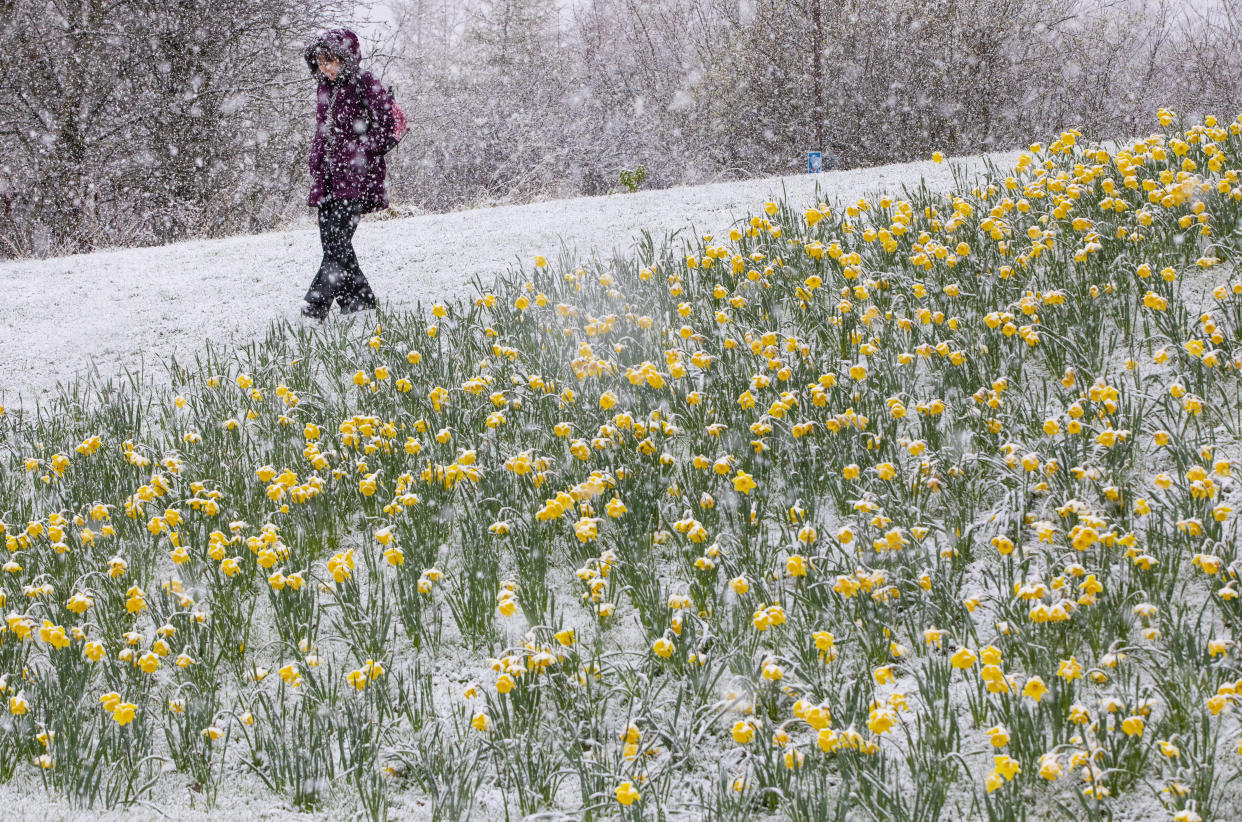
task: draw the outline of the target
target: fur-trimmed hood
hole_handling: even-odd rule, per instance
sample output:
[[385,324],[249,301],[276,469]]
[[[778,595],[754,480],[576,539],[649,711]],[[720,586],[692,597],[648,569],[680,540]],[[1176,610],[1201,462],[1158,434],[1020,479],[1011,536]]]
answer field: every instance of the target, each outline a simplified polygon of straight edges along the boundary
[[359,40],[355,33],[348,29],[342,28],[326,31],[304,49],[304,58],[313,76],[322,83],[328,82],[327,78],[319,71],[315,56],[316,51],[322,48],[342,60],[343,66],[340,77],[347,78],[357,76],[361,58]]

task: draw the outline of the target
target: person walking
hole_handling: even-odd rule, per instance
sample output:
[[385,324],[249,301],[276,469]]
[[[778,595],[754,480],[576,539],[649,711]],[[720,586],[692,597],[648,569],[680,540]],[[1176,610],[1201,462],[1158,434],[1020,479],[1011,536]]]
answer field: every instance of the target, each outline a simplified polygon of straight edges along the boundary
[[377,307],[375,296],[359,265],[351,240],[363,214],[388,207],[385,153],[395,144],[393,116],[388,92],[375,75],[360,69],[360,48],[357,36],[349,29],[336,29],[325,32],[305,49],[304,56],[314,78],[318,81],[316,129],[309,158],[312,185],[307,205],[318,209],[318,224],[324,257],[305,296],[301,315],[323,322],[335,299],[342,315]]

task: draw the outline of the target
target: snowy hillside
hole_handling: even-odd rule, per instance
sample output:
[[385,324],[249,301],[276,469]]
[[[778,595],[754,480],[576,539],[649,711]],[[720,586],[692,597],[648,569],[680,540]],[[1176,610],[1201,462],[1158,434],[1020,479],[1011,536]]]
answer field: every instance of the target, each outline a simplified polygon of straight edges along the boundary
[[[1158,819],[1193,822],[1242,818],[1242,568],[1237,511],[1242,510],[1242,282],[1237,273],[1242,206],[1242,120],[1192,122],[1161,109],[1163,132],[1128,144],[1084,145],[1073,131],[1019,153],[365,222],[354,243],[385,310],[308,326],[297,312],[320,246],[310,220],[273,234],[4,265],[0,277],[17,309],[0,333],[0,572],[0,819],[66,819],[675,820]],[[146,383],[109,390],[81,373],[109,382],[141,365]]]
[[[169,354],[192,357],[208,339],[228,345],[262,337],[272,319],[297,321],[301,298],[319,262],[319,238],[313,222],[283,232],[0,264],[0,287],[7,296],[9,321],[0,326],[0,405],[28,405],[94,364],[104,379],[145,364],[150,375],[163,375],[157,361]],[[353,241],[362,266],[380,298],[389,308],[407,309],[460,293],[476,274],[486,282],[518,259],[556,255],[563,241],[580,256],[628,249],[642,229],[659,239],[666,233],[692,226],[701,233],[721,232],[742,214],[787,191],[792,205],[852,201],[866,194],[918,186],[921,180],[933,191],[948,189],[955,165],[970,173],[982,168],[985,158],[976,157],[936,164],[928,161],[871,168],[563,200],[389,220],[365,219]],[[1011,166],[1018,153],[988,155],[999,167]]]

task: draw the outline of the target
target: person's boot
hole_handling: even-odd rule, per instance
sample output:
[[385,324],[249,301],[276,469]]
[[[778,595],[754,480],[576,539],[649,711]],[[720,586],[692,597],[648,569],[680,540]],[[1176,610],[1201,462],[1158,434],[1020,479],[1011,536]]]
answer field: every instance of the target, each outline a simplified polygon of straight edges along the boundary
[[317,305],[307,302],[301,308],[301,316],[319,323],[323,323],[328,315],[328,306]]
[[360,297],[356,297],[340,305],[340,313],[342,316],[351,314],[365,310],[374,310],[376,307],[374,300],[366,300]]

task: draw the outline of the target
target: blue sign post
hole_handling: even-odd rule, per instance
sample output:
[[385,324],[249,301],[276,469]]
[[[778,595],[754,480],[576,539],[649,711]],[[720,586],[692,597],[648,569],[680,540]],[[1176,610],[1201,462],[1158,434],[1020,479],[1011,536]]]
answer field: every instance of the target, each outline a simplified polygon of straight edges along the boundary
[[818,151],[813,151],[808,153],[808,173],[815,174],[822,172],[822,153]]

